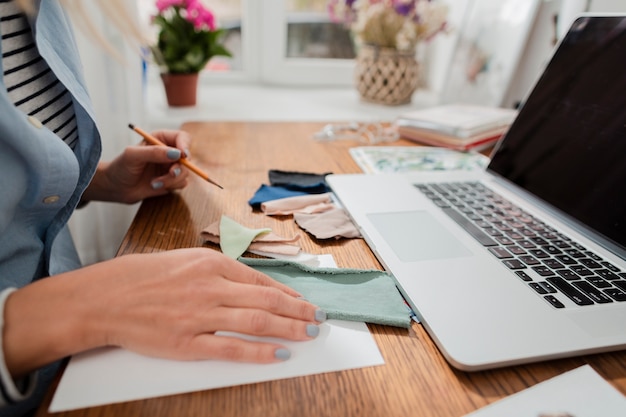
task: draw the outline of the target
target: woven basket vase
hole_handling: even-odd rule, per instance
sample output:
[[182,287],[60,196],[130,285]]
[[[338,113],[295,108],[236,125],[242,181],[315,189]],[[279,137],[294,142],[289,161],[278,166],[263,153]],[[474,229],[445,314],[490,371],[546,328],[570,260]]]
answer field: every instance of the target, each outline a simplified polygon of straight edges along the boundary
[[415,57],[415,52],[401,51],[391,48],[384,48],[368,45],[362,45],[359,50],[356,61],[355,77],[356,87],[363,100],[386,105],[398,105],[410,103],[413,94],[419,84],[419,65]]

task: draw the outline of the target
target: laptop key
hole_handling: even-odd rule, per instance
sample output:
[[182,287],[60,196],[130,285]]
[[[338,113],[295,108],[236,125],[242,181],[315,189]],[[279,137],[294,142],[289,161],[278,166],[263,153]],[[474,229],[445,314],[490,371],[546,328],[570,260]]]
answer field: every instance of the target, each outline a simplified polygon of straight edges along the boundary
[[571,285],[566,280],[561,277],[554,276],[546,278],[546,280],[569,298],[576,304],[580,306],[590,305],[595,303],[588,297],[579,290]]
[[543,262],[546,266],[552,269],[556,269],[565,268],[563,267],[565,266],[556,260],[551,258],[549,259],[544,259]]
[[536,245],[532,242],[528,240],[524,240],[522,241],[518,241],[517,244],[522,247],[528,249],[536,248]]
[[512,245],[506,247],[512,253],[516,255],[519,255],[526,254],[526,250],[520,247]]
[[568,280],[577,280],[580,278],[576,273],[569,269],[560,269],[556,271],[560,276]]
[[519,257],[519,259],[527,265],[536,265],[540,264],[540,261],[533,257],[534,256],[526,255],[524,255]]
[[532,281],[533,280],[525,271],[521,270],[514,271],[523,281],[528,282]]
[[501,259],[513,258],[513,255],[508,251],[504,248],[500,247],[492,247],[488,248],[490,252],[498,258]]
[[602,265],[601,265],[597,262],[594,260],[590,258],[583,258],[578,260],[579,262],[588,268],[593,269],[603,268],[602,267]]
[[515,244],[515,241],[505,236],[495,236],[496,241],[503,245],[511,245]]
[[626,292],[620,291],[621,290],[614,288],[610,288],[612,289],[607,289],[603,292],[612,298],[616,301],[622,302],[626,301]]
[[586,281],[576,281],[572,283],[572,284],[582,291],[594,301],[597,303],[609,303],[613,302],[612,299],[597,289],[592,285]]
[[566,249],[565,252],[570,256],[574,258],[582,258],[585,256],[584,253],[583,253],[576,249]]
[[452,208],[446,207],[441,209],[452,219],[469,233],[473,237],[480,243],[484,246],[497,246],[497,242],[495,241],[457,211]]
[[602,264],[602,265],[613,272],[617,273],[621,270],[614,265],[606,261],[604,261],[600,263]]
[[574,272],[581,276],[587,276],[594,275],[594,273],[590,270],[582,266],[578,265],[575,265],[570,268],[574,271]]
[[516,259],[507,259],[503,260],[503,262],[508,268],[514,270],[523,269],[527,268],[525,264],[520,261]]
[[605,279],[611,281],[615,280],[619,280],[620,278],[618,275],[611,271],[607,269],[602,269],[594,271],[596,274]]
[[552,271],[552,270],[547,267],[543,266],[535,266],[530,269],[532,269],[538,274],[541,276],[551,276],[556,274]]
[[556,255],[555,258],[561,262],[563,264],[568,265],[577,264],[577,261],[573,258],[568,255],[563,255],[565,254],[561,255]]
[[553,287],[547,282],[543,281],[539,283],[549,292],[547,293],[557,293],[557,290]]
[[543,298],[547,301],[553,306],[556,308],[564,308],[565,306],[564,304],[560,302],[557,298],[552,295],[547,295]]
[[609,288],[613,286],[610,283],[605,280],[601,278],[596,276],[591,276],[593,277],[587,277],[584,279],[593,285],[598,288]]
[[550,245],[545,245],[547,246],[542,246],[542,249],[548,253],[552,255],[555,255],[562,254],[562,251],[558,248],[556,246]]
[[532,282],[528,285],[532,288],[538,293],[544,295],[542,294],[547,294],[548,292],[544,287],[540,285],[541,284],[536,282]]

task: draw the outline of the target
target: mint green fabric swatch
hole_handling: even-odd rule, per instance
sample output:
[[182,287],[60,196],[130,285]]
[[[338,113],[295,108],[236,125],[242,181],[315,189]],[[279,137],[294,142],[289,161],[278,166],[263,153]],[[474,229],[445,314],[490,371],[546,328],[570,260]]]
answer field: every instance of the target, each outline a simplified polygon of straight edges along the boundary
[[272,259],[240,258],[238,260],[290,287],[302,294],[307,300],[323,309],[331,319],[357,321],[408,328],[410,324],[409,310],[395,285],[393,278],[385,271],[337,268],[315,268],[289,261]]
[[258,235],[271,232],[271,229],[267,228],[257,229],[251,229],[243,226],[226,216],[222,215],[220,222],[220,247],[223,253],[229,257],[235,259],[239,258],[247,249],[251,243]]

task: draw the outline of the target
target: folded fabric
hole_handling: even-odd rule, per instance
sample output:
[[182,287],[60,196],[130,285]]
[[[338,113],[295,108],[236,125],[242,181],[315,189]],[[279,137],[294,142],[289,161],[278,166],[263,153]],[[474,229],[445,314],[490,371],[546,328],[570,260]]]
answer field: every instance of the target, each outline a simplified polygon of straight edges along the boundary
[[299,234],[289,238],[282,237],[275,234],[269,228],[251,229],[243,226],[223,214],[219,222],[215,222],[206,227],[201,233],[204,240],[219,244],[221,249],[224,254],[234,259],[238,258],[247,250],[252,250],[285,255],[297,255],[301,249],[295,242],[300,238]]
[[331,203],[330,193],[325,193],[321,194],[317,194],[289,197],[268,201],[261,203],[261,210],[267,215],[290,215],[296,213],[306,213],[310,214],[323,212],[331,209],[336,206]]
[[293,187],[300,187],[305,188],[313,186],[317,186],[320,184],[325,184],[325,177],[330,174],[330,172],[321,174],[294,171],[270,170],[268,174],[270,185],[279,186],[283,186],[285,185]]
[[319,192],[312,193],[300,189],[296,190],[291,189],[281,186],[272,186],[264,184],[263,183],[248,202],[250,206],[256,209],[260,209],[261,204],[267,201],[296,196],[300,196],[310,194],[319,194],[324,193],[328,190],[324,189],[315,189]]
[[360,231],[356,228],[344,209],[336,207],[324,212],[314,214],[298,213],[294,213],[294,219],[297,225],[301,228],[319,239],[339,238],[343,237],[350,238],[356,238],[361,237]]
[[357,321],[408,328],[410,324],[410,312],[396,286],[392,277],[384,271],[338,268],[316,268],[284,260],[266,259],[239,258],[239,261],[274,278],[301,293],[307,300],[323,309],[331,319]]

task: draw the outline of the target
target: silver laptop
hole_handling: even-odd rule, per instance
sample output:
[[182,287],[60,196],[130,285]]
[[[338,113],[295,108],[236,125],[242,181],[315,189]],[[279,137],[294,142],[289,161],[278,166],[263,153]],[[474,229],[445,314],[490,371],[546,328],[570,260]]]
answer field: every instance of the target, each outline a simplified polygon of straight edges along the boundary
[[447,360],[456,368],[469,371],[626,348],[626,71],[626,16],[582,16],[575,20],[528,97],[506,136],[499,143],[485,172],[447,171],[406,174],[377,174],[329,175],[327,181],[384,267],[394,275],[399,288]]

